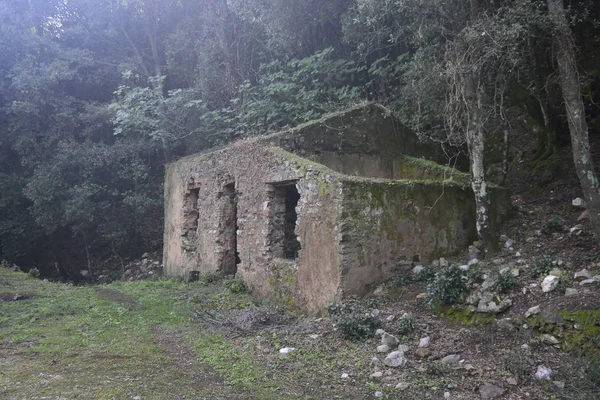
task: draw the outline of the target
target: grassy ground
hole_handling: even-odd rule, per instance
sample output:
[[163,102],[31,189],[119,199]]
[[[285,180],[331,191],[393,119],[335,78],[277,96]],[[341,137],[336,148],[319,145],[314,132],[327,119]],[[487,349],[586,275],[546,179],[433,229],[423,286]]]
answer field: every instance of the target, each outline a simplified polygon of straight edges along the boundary
[[[201,282],[187,285],[175,280],[121,282],[95,287],[79,287],[43,281],[0,267],[0,398],[15,399],[208,399],[364,398],[367,387],[347,390],[325,385],[328,380],[339,376],[332,354],[340,355],[335,349],[326,358],[318,351],[300,350],[284,358],[278,355],[280,343],[274,327],[281,323],[277,318],[293,318],[262,303],[257,303],[248,293],[233,293],[223,281],[211,284]],[[343,351],[358,359],[361,354],[352,355],[352,345]],[[300,320],[295,320],[295,330],[304,323]],[[303,326],[310,330],[309,322]],[[268,321],[260,321],[256,315]]]
[[[599,391],[600,363],[578,366],[581,358],[540,342],[538,332],[531,329],[505,330],[487,319],[480,327],[459,318],[435,315],[417,295],[425,290],[419,282],[388,291],[387,296],[376,298],[385,330],[397,334],[409,348],[407,366],[394,369],[372,362],[373,356],[384,357],[375,352],[379,337],[356,341],[345,340],[333,329],[329,319],[301,317],[254,298],[236,281],[204,278],[199,282],[186,285],[177,280],[122,282],[96,286],[76,286],[47,282],[0,267],[0,399],[371,399],[378,390],[384,399],[440,399],[449,391],[452,399],[480,399],[479,387],[486,381],[505,388],[504,399],[593,399]],[[587,353],[593,356],[598,348],[598,292],[595,288],[568,304],[563,294],[522,294],[521,288],[528,285],[528,278],[524,278],[512,293],[518,304],[507,312],[516,319],[532,304],[542,304],[544,309],[580,309],[579,302],[595,319],[591,322],[581,321]],[[553,384],[536,382],[532,377],[538,365],[546,365],[557,371],[555,379],[566,381],[566,389],[557,389]],[[389,315],[401,315],[406,312],[414,317],[414,330],[403,335],[399,332],[395,322],[386,320]],[[432,337],[431,356],[422,358],[416,354],[416,346],[422,336]],[[465,361],[451,368],[438,363],[441,357],[458,352]],[[280,354],[279,349],[287,346],[296,348],[285,357]],[[370,378],[375,371],[384,371],[381,379]],[[566,342],[571,331],[557,333]],[[409,385],[403,390],[394,388],[400,381]],[[510,385],[509,377],[518,383]]]

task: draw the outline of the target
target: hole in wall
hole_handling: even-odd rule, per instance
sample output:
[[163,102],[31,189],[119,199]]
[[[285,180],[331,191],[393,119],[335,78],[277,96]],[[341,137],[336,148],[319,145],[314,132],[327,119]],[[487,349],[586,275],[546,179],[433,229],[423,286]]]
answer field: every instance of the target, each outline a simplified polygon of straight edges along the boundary
[[300,196],[294,181],[293,183],[289,183],[273,185],[272,198],[270,202],[271,233],[270,231],[271,246],[274,257],[293,260],[297,258],[300,250],[301,246],[295,231],[298,217],[296,210]]
[[221,216],[222,222],[222,245],[224,249],[222,264],[224,274],[235,274],[237,271],[237,266],[240,262],[237,246],[237,232],[238,228],[237,207],[237,194],[234,182],[224,186],[221,198],[222,203],[222,212]]

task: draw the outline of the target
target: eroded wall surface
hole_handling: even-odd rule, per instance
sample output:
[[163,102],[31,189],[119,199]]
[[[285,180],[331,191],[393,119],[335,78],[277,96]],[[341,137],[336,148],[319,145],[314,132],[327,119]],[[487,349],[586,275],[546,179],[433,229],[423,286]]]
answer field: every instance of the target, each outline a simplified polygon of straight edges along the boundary
[[[429,146],[419,143],[417,138],[375,107],[368,105],[277,134],[240,141],[218,151],[185,158],[168,167],[165,184],[165,220],[164,265],[167,276],[183,276],[187,270],[208,273],[235,274],[259,294],[313,314],[324,311],[329,302],[347,295],[362,295],[387,279],[398,269],[462,251],[476,238],[474,200],[467,175],[435,163],[444,161],[443,156]],[[506,219],[510,202],[508,192],[500,188],[490,188],[492,225],[498,226]],[[427,158],[416,159],[406,154]]]
[[[165,221],[164,266],[168,276],[182,276],[186,271],[197,270],[203,273],[236,273],[248,285],[260,294],[312,313],[320,311],[337,295],[340,277],[337,220],[341,211],[341,197],[340,184],[334,172],[279,149],[266,148],[254,141],[244,141],[214,153],[182,159],[168,168],[165,185]],[[297,218],[293,232],[298,240],[300,249],[294,251],[295,244],[285,247],[282,242],[291,238],[284,238],[287,228],[285,199],[286,187],[300,195],[294,210]],[[235,237],[230,234],[235,228]]]
[[[399,270],[406,270],[417,264],[426,264],[439,257],[455,254],[463,250],[477,238],[475,223],[475,207],[473,193],[467,186],[456,183],[426,181],[371,181],[363,179],[343,181],[343,212],[340,224],[342,239],[340,243],[342,257],[341,266],[342,272],[341,295],[364,295],[376,285],[384,281]],[[507,219],[509,202],[507,190],[491,187],[492,211],[492,224],[497,227]]]

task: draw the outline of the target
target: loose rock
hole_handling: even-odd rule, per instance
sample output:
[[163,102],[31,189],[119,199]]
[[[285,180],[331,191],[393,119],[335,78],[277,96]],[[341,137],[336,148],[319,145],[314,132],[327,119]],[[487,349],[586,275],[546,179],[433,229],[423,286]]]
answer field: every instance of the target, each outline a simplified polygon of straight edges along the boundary
[[384,345],[388,345],[389,347],[393,347],[399,344],[399,341],[397,337],[386,332],[384,332],[381,337],[381,343]]
[[541,310],[540,305],[529,308],[525,313],[525,317],[527,318],[533,315],[534,315],[538,314]]
[[544,279],[541,285],[542,287],[542,291],[546,293],[555,290],[558,285],[559,281],[559,277],[554,275],[549,275],[544,278]]
[[539,380],[550,380],[551,376],[553,375],[553,371],[551,369],[544,366],[538,366],[537,370],[535,374],[535,378]]
[[429,347],[430,343],[430,337],[424,337],[420,339],[418,347],[421,348],[425,348]]
[[505,390],[502,388],[498,386],[489,383],[485,383],[479,387],[479,391],[482,399],[495,399],[499,398],[504,394]]
[[403,352],[399,351],[395,351],[390,353],[389,353],[385,359],[383,361],[385,365],[396,368],[405,365],[407,361],[405,357]]
[[582,269],[574,274],[574,279],[579,281],[593,278],[592,273],[586,269]]
[[390,348],[389,346],[384,344],[377,347],[376,351],[379,353],[386,353],[388,352]]
[[444,365],[450,365],[458,363],[460,360],[460,355],[458,354],[451,354],[441,359],[441,363]]

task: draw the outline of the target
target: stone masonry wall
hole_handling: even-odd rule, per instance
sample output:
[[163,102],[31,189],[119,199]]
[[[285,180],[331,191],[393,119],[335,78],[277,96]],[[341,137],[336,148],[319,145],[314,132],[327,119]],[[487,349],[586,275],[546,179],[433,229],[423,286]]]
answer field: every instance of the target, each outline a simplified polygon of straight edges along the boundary
[[[215,153],[185,158],[168,167],[165,186],[165,228],[164,261],[166,276],[180,276],[191,270],[198,270],[202,273],[214,272],[235,273],[235,254],[232,250],[237,243],[237,275],[261,295],[277,299],[291,306],[315,313],[336,297],[340,279],[339,250],[336,241],[337,218],[340,213],[341,195],[334,172],[279,149],[269,149],[251,140],[238,143]],[[295,211],[297,216],[295,233],[300,246],[297,257],[290,259],[282,246],[285,239],[292,248],[298,246],[289,237],[284,239],[289,217],[285,211],[285,187],[292,185],[300,196]],[[188,203],[193,196],[197,196],[196,209]],[[232,227],[236,228],[235,239],[229,233]],[[194,225],[198,230],[192,233]]]

